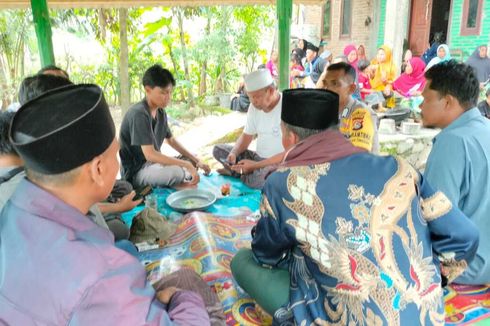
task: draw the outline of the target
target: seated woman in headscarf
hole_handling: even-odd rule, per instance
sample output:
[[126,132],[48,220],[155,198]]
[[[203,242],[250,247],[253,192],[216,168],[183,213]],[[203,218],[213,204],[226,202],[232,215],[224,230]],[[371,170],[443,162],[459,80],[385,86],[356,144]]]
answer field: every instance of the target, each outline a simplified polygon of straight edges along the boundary
[[420,96],[426,82],[424,75],[425,64],[421,58],[414,57],[408,61],[404,73],[397,78],[393,84],[393,89],[398,93],[404,97]]
[[432,59],[427,65],[425,69],[425,71],[429,70],[431,67],[438,63],[451,60],[451,57],[449,47],[445,44],[441,44],[437,49],[437,56]]
[[422,54],[421,59],[425,62],[423,63],[428,64],[433,58],[437,56],[437,50],[439,46],[442,42],[443,34],[440,32],[436,32],[433,37],[431,43],[430,41],[429,46],[427,50]]
[[472,67],[476,74],[477,78],[480,83],[480,87],[483,87],[486,82],[490,79],[490,59],[487,54],[487,45],[481,45],[476,49],[466,62],[466,64]]
[[358,49],[357,50],[357,56],[359,61],[362,60],[367,60],[366,53],[364,45],[359,45]]
[[373,90],[382,92],[384,97],[386,98],[386,107],[391,108],[395,107],[395,101],[392,89],[392,85],[396,77],[396,72],[397,70],[392,58],[392,53],[391,48],[386,45],[382,45],[378,50],[376,58],[372,62],[374,70],[374,76],[371,78],[370,83]]
[[411,50],[409,49],[407,49],[403,57],[403,61],[401,67],[401,73],[404,73],[405,71],[406,66],[409,61],[413,56],[413,54]]
[[299,39],[298,41],[297,48],[293,49],[292,53],[299,55],[303,66],[305,65],[306,61],[306,53],[308,45],[309,42],[305,39]]
[[344,54],[347,58],[347,63],[351,65],[356,71],[357,75],[359,74],[358,67],[357,68],[358,57],[357,50],[355,46],[356,45],[350,44],[346,46],[345,47],[343,51]]

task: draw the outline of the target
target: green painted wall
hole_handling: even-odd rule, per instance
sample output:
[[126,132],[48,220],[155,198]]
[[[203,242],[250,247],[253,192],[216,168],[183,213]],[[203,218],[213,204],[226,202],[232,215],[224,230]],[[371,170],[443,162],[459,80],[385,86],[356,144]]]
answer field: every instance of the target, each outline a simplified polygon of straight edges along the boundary
[[382,45],[384,44],[385,27],[386,17],[386,4],[387,0],[381,0],[380,3],[380,18],[378,36],[377,46],[378,48]]
[[449,36],[450,34],[449,45],[451,50],[460,49],[463,53],[463,60],[473,53],[477,46],[490,43],[490,2],[486,0],[482,1],[483,4],[481,22],[481,30],[480,35],[470,36],[461,36],[460,33],[462,21],[463,9],[464,0],[453,0],[452,16],[451,18]]

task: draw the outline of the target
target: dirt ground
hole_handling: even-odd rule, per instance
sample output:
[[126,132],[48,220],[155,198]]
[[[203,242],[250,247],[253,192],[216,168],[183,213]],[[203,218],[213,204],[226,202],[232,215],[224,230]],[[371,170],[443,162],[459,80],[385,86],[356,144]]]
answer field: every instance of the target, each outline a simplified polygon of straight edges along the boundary
[[[232,133],[243,127],[246,121],[246,113],[231,111],[229,114],[219,115],[210,115],[198,118],[188,122],[174,120],[170,116],[170,127],[174,135],[184,146],[198,157],[206,162],[214,169],[219,167],[218,163],[212,156],[212,149],[216,141],[225,138],[233,139],[234,136],[228,137]],[[122,115],[119,107],[111,107],[111,111],[116,127],[118,135],[122,120]],[[178,154],[165,143],[162,147],[162,152],[167,155],[177,156]]]

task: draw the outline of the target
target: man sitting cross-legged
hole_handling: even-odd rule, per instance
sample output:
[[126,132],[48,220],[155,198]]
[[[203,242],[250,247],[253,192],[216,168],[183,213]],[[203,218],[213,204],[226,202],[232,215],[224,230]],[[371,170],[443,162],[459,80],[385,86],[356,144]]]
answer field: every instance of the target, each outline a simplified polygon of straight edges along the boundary
[[[175,81],[171,73],[159,65],[154,65],[145,72],[143,78],[143,84],[145,91],[145,98],[140,102],[132,106],[123,118],[120,133],[120,139],[121,148],[119,152],[122,166],[122,176],[136,187],[145,185],[158,186],[182,186],[186,180],[190,186],[199,183],[199,176],[196,168],[202,168],[207,175],[210,171],[209,166],[201,161],[180,144],[169,128],[167,115],[165,109],[170,102]],[[163,154],[160,150],[164,140],[179,153],[190,161],[174,158]]]
[[[246,89],[251,103],[247,115],[247,121],[243,132],[234,146],[220,144],[213,147],[213,156],[224,165],[224,169],[217,171],[223,174],[230,174],[241,179],[247,185],[254,188],[262,188],[266,177],[280,162],[284,151],[281,141],[280,119],[281,111],[281,95],[276,88],[269,71],[265,69],[260,69],[251,73],[244,78]],[[257,135],[257,145],[256,152],[248,149],[253,140]]]
[[252,249],[241,249],[233,259],[231,265],[232,272],[239,285],[255,299],[261,307],[274,316],[278,323],[289,321],[288,325],[370,324],[377,325],[423,325],[444,323],[444,309],[440,263],[449,281],[461,273],[475,254],[478,244],[478,232],[473,223],[454,206],[443,193],[433,191],[421,175],[405,161],[391,156],[378,157],[352,145],[338,130],[338,95],[326,90],[295,89],[283,91],[282,116],[282,137],[286,153],[284,162],[267,180],[264,186],[260,211],[262,215],[253,233]]

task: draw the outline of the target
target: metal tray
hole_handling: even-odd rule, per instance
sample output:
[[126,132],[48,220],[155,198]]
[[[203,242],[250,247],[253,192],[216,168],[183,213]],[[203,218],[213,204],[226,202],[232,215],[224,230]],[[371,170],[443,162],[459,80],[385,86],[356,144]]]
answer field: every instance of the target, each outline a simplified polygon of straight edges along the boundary
[[388,111],[381,113],[381,115],[377,115],[379,119],[388,118],[394,119],[397,125],[400,125],[402,121],[410,117],[411,113],[410,108],[397,107],[396,108],[388,110]]
[[166,201],[169,206],[175,210],[181,212],[201,211],[205,210],[215,203],[216,199],[216,195],[210,191],[199,189],[186,189],[188,190],[183,190],[173,193],[167,197]]

